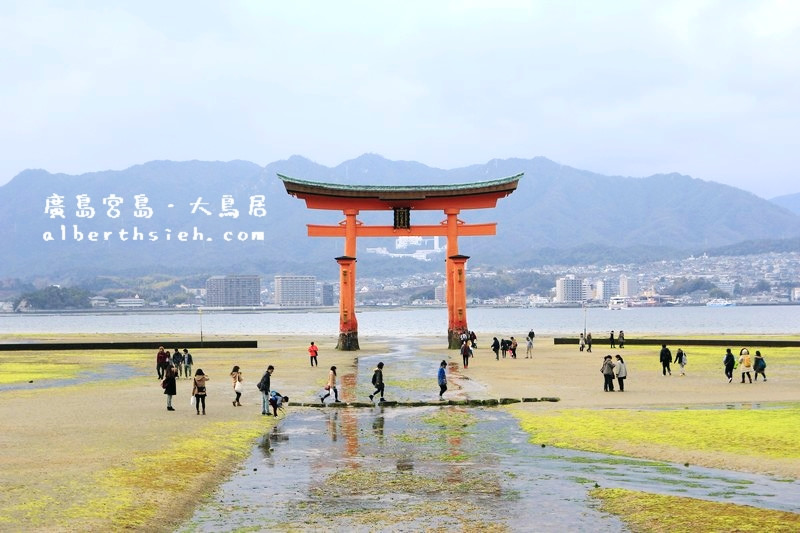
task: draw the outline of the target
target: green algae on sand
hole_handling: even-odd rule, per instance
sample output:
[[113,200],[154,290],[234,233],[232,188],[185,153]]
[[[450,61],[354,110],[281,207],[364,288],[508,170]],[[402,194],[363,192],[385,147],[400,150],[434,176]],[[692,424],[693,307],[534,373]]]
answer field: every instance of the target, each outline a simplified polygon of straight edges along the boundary
[[800,460],[800,449],[796,444],[800,439],[800,404],[794,404],[778,409],[736,410],[715,409],[667,410],[632,409],[615,410],[614,423],[608,424],[608,414],[605,410],[571,409],[536,414],[517,408],[511,408],[510,412],[520,419],[521,427],[530,434],[532,442],[582,450],[614,454],[629,453],[633,447],[641,447],[640,457],[649,457],[648,449],[671,448],[702,453],[723,453],[742,456],[752,455],[752,450],[757,449],[760,457],[784,460]]
[[705,531],[726,532],[795,532],[800,530],[800,514],[725,503],[711,502],[682,496],[677,502],[674,495],[665,495],[622,489],[599,489],[590,490],[590,496],[600,501],[602,510],[619,516],[634,533],[664,533]]

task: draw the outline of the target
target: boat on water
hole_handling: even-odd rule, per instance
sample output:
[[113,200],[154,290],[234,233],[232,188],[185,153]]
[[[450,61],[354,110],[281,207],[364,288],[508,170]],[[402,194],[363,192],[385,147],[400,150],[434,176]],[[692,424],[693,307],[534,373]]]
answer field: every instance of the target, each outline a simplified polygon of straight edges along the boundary
[[622,310],[628,308],[628,299],[625,297],[612,297],[609,301],[608,310]]
[[736,305],[735,302],[731,302],[730,300],[718,298],[710,300],[706,303],[706,306],[711,307],[731,307]]

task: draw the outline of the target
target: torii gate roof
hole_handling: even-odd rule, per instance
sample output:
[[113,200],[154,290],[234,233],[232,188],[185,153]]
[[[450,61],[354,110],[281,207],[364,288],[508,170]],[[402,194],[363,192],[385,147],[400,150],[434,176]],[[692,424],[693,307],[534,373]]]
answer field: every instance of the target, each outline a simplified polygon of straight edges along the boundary
[[277,174],[284,184],[288,194],[304,200],[308,208],[339,210],[349,208],[367,210],[388,210],[398,207],[408,207],[414,209],[430,210],[456,207],[462,209],[489,208],[495,207],[498,199],[510,195],[515,189],[523,174],[521,173],[513,176],[480,182],[442,185],[411,185],[393,186],[371,185],[348,185],[308,181]]

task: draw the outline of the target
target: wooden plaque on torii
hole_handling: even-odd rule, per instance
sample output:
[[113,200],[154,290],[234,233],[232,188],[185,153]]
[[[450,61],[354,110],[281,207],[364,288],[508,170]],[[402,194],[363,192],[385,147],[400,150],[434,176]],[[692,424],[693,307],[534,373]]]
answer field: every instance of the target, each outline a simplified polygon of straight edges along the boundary
[[[496,223],[466,224],[457,217],[462,210],[494,208],[498,199],[508,196],[515,190],[523,174],[488,181],[449,185],[391,186],[347,185],[315,182],[297,179],[278,174],[288,194],[305,201],[307,208],[342,211],[346,218],[337,225],[307,225],[310,237],[345,237],[344,255],[336,258],[340,268],[340,330],[337,350],[358,350],[358,329],[355,311],[356,277],[356,237],[444,236],[447,240],[446,257],[446,298],[448,313],[448,346],[454,349],[459,347],[461,333],[468,331],[466,307],[466,262],[470,257],[458,254],[458,236],[496,235]],[[356,218],[361,211],[393,211],[393,224],[385,226],[367,226]],[[419,210],[442,210],[446,217],[439,225],[413,225],[410,214]]]

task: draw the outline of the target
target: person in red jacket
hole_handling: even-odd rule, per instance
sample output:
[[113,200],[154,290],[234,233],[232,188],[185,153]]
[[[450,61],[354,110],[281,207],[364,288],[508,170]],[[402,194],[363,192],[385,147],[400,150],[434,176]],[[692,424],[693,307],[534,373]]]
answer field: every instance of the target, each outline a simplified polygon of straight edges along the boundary
[[308,348],[308,352],[310,357],[310,362],[311,366],[318,366],[317,357],[318,353],[318,349],[313,340]]
[[158,351],[156,360],[157,362],[157,375],[159,380],[163,380],[167,366],[168,366],[167,362],[169,361],[169,353],[165,350],[163,346],[160,346]]

